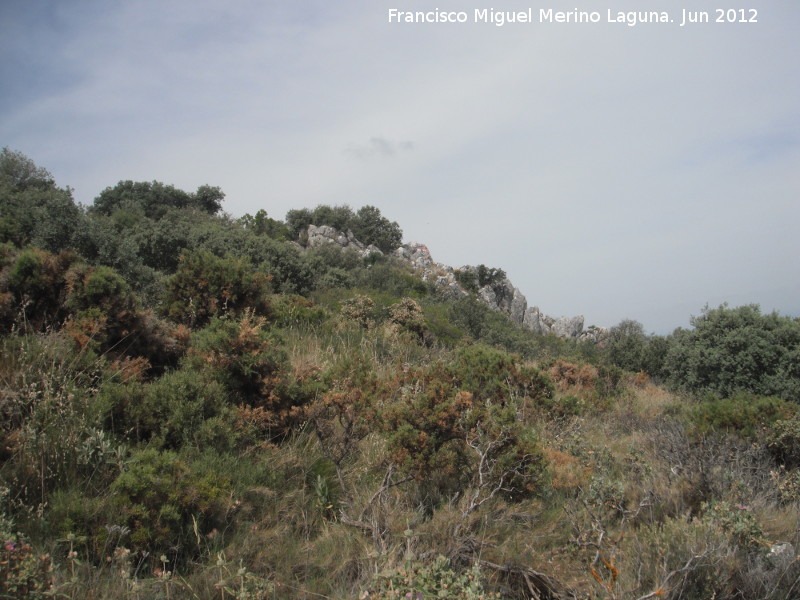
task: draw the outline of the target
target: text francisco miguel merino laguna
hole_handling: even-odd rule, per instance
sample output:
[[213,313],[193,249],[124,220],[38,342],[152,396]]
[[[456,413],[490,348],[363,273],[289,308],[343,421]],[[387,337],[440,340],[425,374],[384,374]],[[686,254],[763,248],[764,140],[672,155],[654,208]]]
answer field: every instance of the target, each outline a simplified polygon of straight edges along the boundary
[[[474,9],[471,14],[466,11],[447,11],[436,9],[428,11],[406,11],[393,8],[388,10],[388,23],[486,23],[498,26],[514,23],[583,23],[592,24],[601,22],[623,24],[631,27],[643,23],[673,23],[677,21],[667,11],[619,11],[607,9],[605,16],[598,11],[583,11],[579,10],[563,11],[542,8],[535,10],[531,8],[521,11],[504,11],[487,8]],[[695,23],[724,22],[753,23],[757,22],[757,11],[753,9],[743,9],[731,10],[717,9],[717,15],[703,11],[688,11],[683,8],[678,23],[682,26]]]

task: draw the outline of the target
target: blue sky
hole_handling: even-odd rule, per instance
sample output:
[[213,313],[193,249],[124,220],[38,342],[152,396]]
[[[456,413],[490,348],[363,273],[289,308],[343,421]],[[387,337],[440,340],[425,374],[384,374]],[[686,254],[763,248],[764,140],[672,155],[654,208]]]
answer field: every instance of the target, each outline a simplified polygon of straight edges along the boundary
[[[406,239],[427,243],[435,260],[456,266],[481,263],[503,268],[532,304],[554,316],[584,314],[588,323],[610,326],[628,317],[641,321],[648,331],[669,332],[707,305],[759,303],[762,308],[800,316],[800,125],[800,4],[793,0],[759,1],[758,24],[641,24],[633,27],[605,22],[607,10],[642,10],[637,0],[505,1],[503,10],[575,9],[601,12],[603,22],[595,24],[388,24],[388,10],[473,10],[494,6],[487,0],[345,0],[330,2],[169,0],[128,2],[7,0],[0,5],[0,145],[23,152],[53,173],[84,204],[120,180],[159,180],[191,191],[203,184],[219,185],[226,193],[225,210],[236,217],[262,208],[281,219],[289,209],[320,204],[374,205],[403,227]],[[679,21],[682,7],[713,12],[717,3],[695,0],[686,4],[653,0],[646,10],[666,10]]]

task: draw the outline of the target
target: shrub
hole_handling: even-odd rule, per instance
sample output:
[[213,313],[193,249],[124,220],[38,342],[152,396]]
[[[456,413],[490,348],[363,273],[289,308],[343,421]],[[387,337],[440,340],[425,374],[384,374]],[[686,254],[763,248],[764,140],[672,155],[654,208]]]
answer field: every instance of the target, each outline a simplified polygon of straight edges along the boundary
[[67,314],[65,303],[65,278],[67,271],[78,259],[77,255],[67,251],[55,254],[35,248],[28,248],[15,255],[9,252],[4,262],[7,263],[0,278],[0,293],[6,296],[5,302],[6,326],[10,326],[15,323],[25,330],[41,331],[47,327],[60,326]]
[[52,597],[52,589],[51,560],[49,555],[37,553],[26,539],[19,534],[13,533],[0,522],[0,579],[0,597],[9,599],[30,600],[37,600]]
[[797,400],[800,389],[800,320],[774,314],[762,315],[757,305],[749,305],[731,309],[724,304],[716,309],[705,309],[701,316],[692,318],[693,330],[679,330],[674,334],[665,361],[665,369],[670,382],[674,387],[694,393],[712,392],[724,397],[740,391],[767,396],[775,396],[788,400]]
[[167,373],[148,385],[130,381],[126,384],[110,383],[103,387],[97,401],[98,408],[107,426],[120,433],[129,435],[136,442],[146,441],[155,447],[177,449],[186,446],[200,448],[212,443],[222,449],[232,446],[235,441],[233,432],[234,414],[232,409],[227,403],[227,393],[219,383],[198,377],[196,372],[183,369]]
[[375,303],[369,296],[362,295],[358,295],[350,299],[342,302],[340,314],[342,318],[345,322],[353,323],[365,329],[370,329],[374,327],[379,316]]
[[734,505],[724,501],[716,501],[704,504],[701,508],[703,520],[717,527],[730,536],[736,545],[745,550],[763,550],[769,546],[765,538],[760,524],[751,511],[749,507],[741,504]]
[[723,431],[734,432],[744,438],[752,438],[762,430],[796,413],[793,407],[779,398],[754,396],[746,393],[738,393],[729,398],[719,398],[713,395],[709,395],[691,409],[690,416],[699,434],[706,434],[712,431]]
[[266,319],[247,312],[239,319],[225,318],[213,319],[205,329],[193,334],[184,366],[199,374],[202,379],[210,379],[224,386],[228,402],[239,406],[238,419],[242,428],[276,437],[282,436],[302,421],[304,407],[318,392],[316,373],[290,372],[287,356],[280,346],[280,340],[266,328]]
[[[464,382],[453,376],[454,371],[440,364],[421,369],[407,369],[401,378],[400,397],[383,412],[384,425],[388,438],[388,447],[391,459],[404,472],[429,485],[435,484],[428,502],[466,489],[464,511],[467,515],[492,497],[499,495],[515,501],[538,493],[544,480],[545,462],[537,437],[519,421],[518,411],[524,394],[528,397],[550,392],[545,378],[529,377],[508,370],[514,367],[503,362],[506,358],[500,354],[486,357],[490,350],[477,347],[479,354],[462,354],[464,362],[455,372],[463,376]],[[500,379],[503,367],[511,380],[508,384]],[[508,386],[512,386],[521,397],[510,394]],[[479,364],[474,371],[467,366],[472,362]]]
[[770,452],[781,464],[790,469],[800,467],[800,414],[796,412],[787,418],[779,419],[773,422],[771,428],[766,437],[766,443]]
[[502,269],[485,267],[484,263],[476,267],[467,267],[455,271],[455,276],[458,283],[466,290],[475,293],[484,287],[498,288],[501,283],[506,279],[506,274]]
[[166,293],[164,311],[167,316],[177,321],[194,327],[206,324],[212,317],[230,314],[239,314],[249,308],[259,314],[267,314],[269,309],[266,299],[268,276],[254,272],[247,260],[230,257],[220,258],[206,251],[197,251],[182,255],[178,271],[166,281]]
[[167,554],[180,561],[197,555],[201,550],[199,536],[206,536],[216,529],[222,532],[230,516],[231,483],[221,474],[196,469],[173,452],[160,452],[152,448],[136,452],[128,462],[126,470],[111,484],[111,490],[115,495],[112,501],[131,530],[130,539],[134,549],[147,551],[156,556],[161,553]]
[[418,600],[433,598],[460,600],[488,600],[494,598],[500,599],[501,595],[486,592],[484,579],[478,565],[459,573],[455,570],[448,558],[440,555],[434,559],[432,563],[426,563],[419,561],[408,561],[404,566],[382,571],[375,579],[374,587],[370,590],[369,597],[380,600],[405,599]]
[[360,353],[355,353],[351,356],[343,357],[326,374],[327,389],[319,399],[309,404],[307,414],[326,457],[340,470],[345,460],[350,458],[356,450],[360,441],[373,431],[378,423],[378,403],[387,385],[378,378],[370,361]]
[[389,307],[389,323],[397,329],[407,331],[414,335],[420,341],[425,341],[430,342],[430,333],[427,328],[424,314],[420,306],[415,300],[408,298],[402,298],[399,302]]
[[553,392],[553,386],[549,378],[534,366],[523,364],[518,356],[481,344],[477,344],[459,349],[449,371],[459,388],[470,392],[480,401],[491,401],[503,404],[508,403],[515,399],[529,399],[535,403],[551,399]]

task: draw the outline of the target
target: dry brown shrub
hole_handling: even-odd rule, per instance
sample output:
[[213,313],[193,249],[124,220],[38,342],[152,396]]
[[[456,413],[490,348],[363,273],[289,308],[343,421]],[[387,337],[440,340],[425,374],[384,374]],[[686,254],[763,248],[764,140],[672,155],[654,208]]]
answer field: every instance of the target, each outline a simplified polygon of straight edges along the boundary
[[579,365],[559,359],[548,369],[548,374],[559,390],[564,391],[574,388],[585,390],[593,389],[597,383],[598,375],[598,371],[594,366],[586,364]]
[[117,373],[123,382],[127,383],[131,381],[143,381],[147,373],[151,367],[150,363],[145,357],[126,357],[118,360],[114,360],[111,364],[112,370]]
[[650,377],[644,371],[640,371],[634,375],[633,380],[633,384],[636,388],[643,389],[647,387],[650,383]]
[[588,483],[591,476],[591,469],[581,463],[579,459],[571,454],[552,448],[543,448],[544,455],[550,466],[551,478],[551,486],[555,491],[573,492],[577,490]]

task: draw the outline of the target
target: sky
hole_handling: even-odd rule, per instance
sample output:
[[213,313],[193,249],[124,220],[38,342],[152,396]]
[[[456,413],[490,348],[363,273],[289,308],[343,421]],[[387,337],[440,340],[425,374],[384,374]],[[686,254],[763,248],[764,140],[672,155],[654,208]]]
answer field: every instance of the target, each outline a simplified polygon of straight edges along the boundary
[[[640,321],[648,332],[668,333],[707,306],[759,303],[763,311],[800,315],[800,1],[761,0],[735,16],[758,22],[717,23],[719,1],[609,0],[238,0],[71,0],[2,0],[0,8],[0,145],[28,155],[85,205],[120,180],[161,181],[191,192],[203,184],[218,186],[227,194],[223,209],[235,218],[261,209],[282,220],[288,210],[325,204],[372,205],[403,228],[405,240],[427,244],[435,261],[456,267],[481,264],[503,269],[532,305],[555,317],[583,314],[587,325],[611,326],[626,318]],[[390,10],[464,13],[464,23],[390,23]],[[530,11],[533,23],[475,23],[475,11]],[[597,12],[597,23],[540,22],[540,10]],[[671,22],[629,23],[618,12],[665,11]],[[709,16],[709,22],[681,25],[684,9]]]

